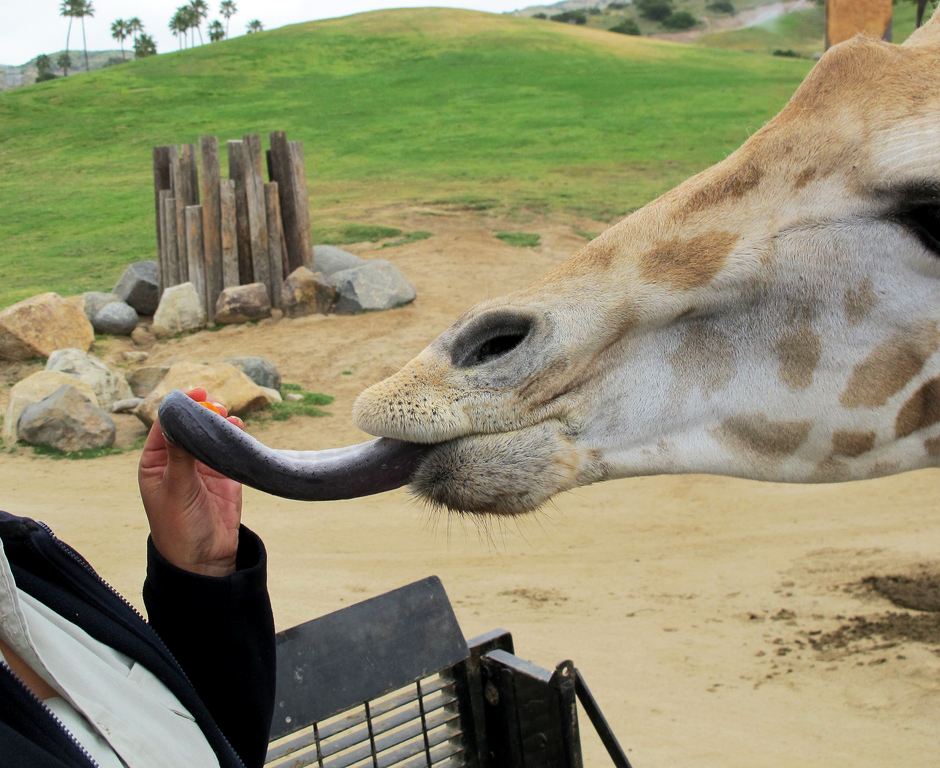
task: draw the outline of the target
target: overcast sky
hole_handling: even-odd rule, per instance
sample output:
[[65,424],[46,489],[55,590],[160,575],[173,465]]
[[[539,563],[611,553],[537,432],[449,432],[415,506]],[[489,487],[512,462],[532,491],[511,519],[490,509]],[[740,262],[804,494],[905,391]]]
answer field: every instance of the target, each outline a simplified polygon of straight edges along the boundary
[[[512,0],[427,0],[423,2],[366,0],[235,0],[237,12],[230,20],[230,37],[244,34],[247,23],[254,19],[260,20],[266,29],[317,19],[341,16],[384,8],[432,6],[465,8],[500,13],[535,4],[536,0],[519,2]],[[15,65],[25,64],[40,53],[54,53],[65,48],[68,19],[59,15],[61,0],[0,0],[0,64]],[[137,16],[143,22],[145,29],[156,41],[158,52],[176,50],[179,44],[167,27],[176,8],[186,3],[182,0],[91,0],[95,16],[84,19],[88,50],[118,49],[118,42],[111,37],[110,28],[113,21]],[[73,23],[69,46],[70,50],[82,50],[81,23],[76,19]],[[207,0],[211,11],[207,22],[220,17],[218,11],[220,0]],[[207,39],[204,23],[203,36]]]

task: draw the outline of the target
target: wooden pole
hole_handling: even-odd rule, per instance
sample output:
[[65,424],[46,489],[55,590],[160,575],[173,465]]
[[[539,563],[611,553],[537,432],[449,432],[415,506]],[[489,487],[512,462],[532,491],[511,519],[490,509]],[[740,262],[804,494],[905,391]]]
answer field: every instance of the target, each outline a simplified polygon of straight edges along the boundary
[[176,234],[177,244],[178,283],[186,282],[188,278],[188,272],[185,227],[185,208],[187,201],[188,172],[184,174],[184,162],[179,155],[175,154],[171,156],[171,167],[172,189],[175,202],[176,223],[173,229]]
[[253,282],[265,283],[271,294],[268,246],[268,238],[263,173],[263,163],[260,137],[256,135],[246,135],[243,139],[245,155],[245,184],[251,248]]
[[283,244],[280,223],[280,214],[277,182],[271,182],[264,185],[264,191],[268,239],[268,259],[269,271],[268,292],[272,307],[280,309],[281,305],[281,291],[284,279],[283,266]]
[[158,253],[162,253],[162,221],[160,205],[160,192],[171,189],[170,164],[170,146],[157,146],[152,149],[155,205],[157,247]]
[[182,283],[179,259],[177,228],[177,203],[175,198],[167,196],[164,200],[164,231],[166,236],[167,270],[167,277],[166,288]]
[[303,257],[303,265],[313,269],[313,260],[312,239],[309,212],[309,204],[303,148],[302,141],[290,141],[289,145],[294,183],[295,204],[297,212],[297,222]]
[[219,192],[221,213],[221,243],[223,286],[225,288],[236,286],[240,284],[238,251],[237,241],[236,206],[236,183],[231,179],[221,179]]
[[251,254],[251,247],[246,184],[245,175],[248,162],[244,141],[231,141],[227,142],[229,166],[229,176],[235,183],[237,244],[238,254],[240,284],[249,284],[254,282]]
[[210,325],[214,323],[215,303],[223,287],[221,228],[220,179],[220,167],[218,149],[218,139],[214,136],[201,136],[200,141],[201,191],[202,195],[203,227],[207,305],[207,318]]
[[285,132],[278,131],[270,133],[270,157],[271,181],[278,183],[279,199],[284,236],[288,257],[288,274],[300,266],[306,266],[304,244],[300,234],[291,153]]
[[158,243],[158,296],[162,297],[164,290],[170,286],[169,279],[169,271],[167,250],[164,244],[166,240],[166,202],[170,197],[172,193],[169,189],[160,189],[158,193],[157,221]]
[[187,205],[196,205],[200,204],[199,193],[198,164],[195,144],[182,144],[180,152],[182,161],[188,175],[187,183],[188,189]]
[[205,261],[203,247],[203,216],[202,205],[191,205],[185,208],[186,233],[189,276],[189,281],[193,283],[204,307],[207,303]]

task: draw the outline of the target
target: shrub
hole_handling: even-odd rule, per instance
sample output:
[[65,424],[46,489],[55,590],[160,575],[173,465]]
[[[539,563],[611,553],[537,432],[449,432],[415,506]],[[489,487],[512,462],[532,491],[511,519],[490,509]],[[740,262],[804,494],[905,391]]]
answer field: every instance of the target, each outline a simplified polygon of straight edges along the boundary
[[607,10],[621,10],[627,7],[629,3],[619,2],[611,2],[606,6]]
[[59,76],[51,72],[47,71],[43,71],[36,76],[36,82],[44,82],[50,80],[55,79]]
[[544,20],[548,18],[546,13],[542,12],[537,13],[533,14],[532,18],[538,19],[542,19]]
[[693,28],[701,22],[690,13],[685,11],[679,11],[665,18],[662,23],[665,28],[676,30],[685,30]]
[[717,13],[723,13],[731,15],[735,14],[736,10],[733,4],[730,0],[714,0],[716,1],[706,5],[706,10],[707,10]]
[[584,11],[565,11],[565,12],[553,15],[550,18],[552,21],[582,25],[587,24],[587,17]]
[[656,21],[662,21],[672,15],[673,9],[673,5],[672,0],[635,0],[635,5],[641,16],[648,19]]
[[610,28],[609,31],[621,34],[638,36],[642,34],[639,27],[635,20],[631,19],[627,19],[622,22]]
[[797,58],[801,58],[801,54],[791,49],[777,49],[773,51],[773,55],[776,56]]

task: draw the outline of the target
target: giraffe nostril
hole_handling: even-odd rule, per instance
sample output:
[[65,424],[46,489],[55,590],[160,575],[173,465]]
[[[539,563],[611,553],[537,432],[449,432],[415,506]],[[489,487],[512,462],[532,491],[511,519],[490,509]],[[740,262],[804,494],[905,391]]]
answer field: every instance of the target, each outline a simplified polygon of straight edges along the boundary
[[530,318],[511,312],[492,312],[477,318],[465,327],[455,341],[451,351],[452,361],[457,368],[465,368],[483,365],[507,355],[525,341],[533,326],[533,322]]

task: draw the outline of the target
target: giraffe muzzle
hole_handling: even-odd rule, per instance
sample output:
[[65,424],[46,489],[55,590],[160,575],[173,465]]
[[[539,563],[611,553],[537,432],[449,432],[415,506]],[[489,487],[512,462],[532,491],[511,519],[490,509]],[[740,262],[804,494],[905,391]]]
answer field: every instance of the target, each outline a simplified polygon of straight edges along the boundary
[[179,390],[173,390],[161,402],[158,417],[165,437],[211,468],[250,487],[274,495],[295,500],[318,501],[349,499],[388,491],[408,484],[420,461],[432,446],[385,438],[381,438],[345,448],[316,451],[290,451],[269,448],[220,416],[195,402]]

